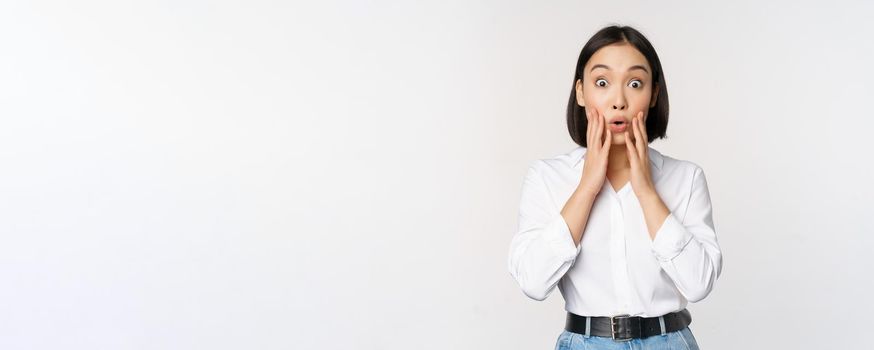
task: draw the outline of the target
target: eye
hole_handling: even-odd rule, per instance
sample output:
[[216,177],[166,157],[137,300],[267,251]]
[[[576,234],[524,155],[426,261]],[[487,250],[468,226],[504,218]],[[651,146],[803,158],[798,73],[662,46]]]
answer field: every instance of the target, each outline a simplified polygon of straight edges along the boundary
[[[596,87],[597,86],[602,87],[606,86],[607,82],[605,79],[601,78],[597,79],[595,82]],[[603,81],[603,85],[602,83]]]
[[636,80],[632,80],[629,84],[632,88],[638,88],[642,86],[642,81],[635,79]]

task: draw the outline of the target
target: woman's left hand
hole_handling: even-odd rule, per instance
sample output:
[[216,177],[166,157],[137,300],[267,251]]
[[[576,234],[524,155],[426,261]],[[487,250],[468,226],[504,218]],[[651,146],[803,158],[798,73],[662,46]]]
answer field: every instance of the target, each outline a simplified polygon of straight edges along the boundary
[[[632,118],[631,124],[633,133],[633,138],[627,129],[625,135],[627,154],[630,163],[631,171],[631,182],[632,188],[638,198],[656,195],[655,187],[652,181],[650,164],[648,152],[648,137],[644,126],[643,111],[640,111],[636,117]],[[633,139],[633,142],[628,141]]]

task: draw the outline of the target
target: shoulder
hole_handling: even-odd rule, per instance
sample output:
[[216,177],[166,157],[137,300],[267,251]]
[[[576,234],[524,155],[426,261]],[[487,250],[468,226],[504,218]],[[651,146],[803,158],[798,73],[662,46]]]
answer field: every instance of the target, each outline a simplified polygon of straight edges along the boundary
[[554,173],[564,173],[573,170],[585,153],[586,148],[578,146],[564,152],[546,157],[535,159],[529,162],[528,167],[529,171],[543,174]]
[[661,156],[663,160],[663,168],[679,169],[686,170],[694,170],[703,168],[699,164],[695,162],[690,160],[677,158],[673,156],[667,155],[661,152]]
[[582,153],[585,149],[581,147],[575,147],[561,153],[535,159],[529,162],[526,176],[526,183],[538,184],[539,186],[543,186],[557,194],[560,194],[559,197],[563,196],[568,189],[572,189],[579,183],[582,166],[579,162]]
[[703,178],[704,172],[703,167],[696,162],[686,159],[682,159],[662,153],[658,153],[662,160],[661,176],[688,181],[693,181],[699,178]]

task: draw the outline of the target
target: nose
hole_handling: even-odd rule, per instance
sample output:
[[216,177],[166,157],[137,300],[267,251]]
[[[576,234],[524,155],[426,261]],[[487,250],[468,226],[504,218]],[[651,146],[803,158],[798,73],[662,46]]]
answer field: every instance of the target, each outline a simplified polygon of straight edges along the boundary
[[624,110],[627,108],[627,104],[622,89],[618,89],[620,90],[616,93],[614,97],[614,101],[612,105],[612,109],[617,110]]

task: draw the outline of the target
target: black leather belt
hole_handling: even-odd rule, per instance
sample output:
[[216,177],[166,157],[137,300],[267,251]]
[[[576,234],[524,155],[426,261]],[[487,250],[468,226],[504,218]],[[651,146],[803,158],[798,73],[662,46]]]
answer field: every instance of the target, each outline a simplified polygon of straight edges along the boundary
[[588,318],[590,323],[589,335],[608,337],[618,341],[627,341],[637,338],[645,338],[654,335],[662,334],[662,325],[660,318],[664,320],[664,333],[672,332],[684,329],[691,323],[691,314],[685,307],[683,310],[667,314],[660,317],[648,317],[621,315],[609,317],[587,317],[578,315],[568,312],[565,330],[576,333],[587,334],[586,322]]

